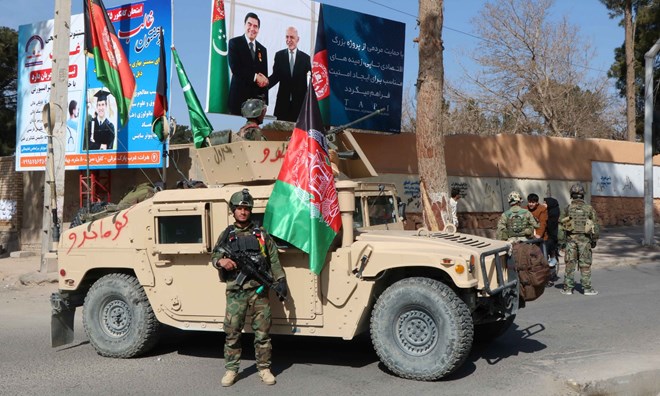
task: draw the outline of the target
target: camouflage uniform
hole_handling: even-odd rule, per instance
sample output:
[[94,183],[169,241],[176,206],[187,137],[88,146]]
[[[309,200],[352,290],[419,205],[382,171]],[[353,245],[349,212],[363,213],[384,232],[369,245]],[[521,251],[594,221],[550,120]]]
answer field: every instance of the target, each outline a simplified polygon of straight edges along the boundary
[[[509,242],[514,242],[525,241],[534,235],[534,229],[539,228],[539,223],[529,211],[517,205],[516,204],[502,214],[497,225],[497,238],[501,240],[505,240]],[[511,224],[513,223],[512,219],[519,219],[519,224]]]
[[265,136],[263,136],[262,131],[258,124],[256,122],[248,121],[238,132],[236,136],[233,136],[235,141],[244,140],[259,141],[266,140]]
[[592,247],[594,247],[599,237],[599,229],[597,215],[594,209],[582,199],[573,199],[561,215],[562,223],[564,234],[560,244],[565,244],[565,279],[564,290],[571,290],[575,287],[574,273],[577,267],[580,269],[581,277],[581,283],[584,290],[592,290],[591,274],[592,254]]
[[[271,325],[271,310],[267,292],[258,295],[257,290],[261,285],[256,281],[251,279],[245,282],[242,288],[236,283],[237,270],[227,272],[226,285],[226,309],[224,322],[225,342],[224,350],[225,358],[225,369],[238,372],[242,350],[240,340],[246,317],[249,310],[254,336],[254,342],[255,356],[258,370],[270,368],[272,348],[269,332]],[[277,248],[271,237],[261,228],[259,228],[264,239],[267,250],[267,256],[270,263],[271,274],[275,280],[285,279],[285,274],[281,266],[277,252]],[[219,237],[212,258],[214,262],[223,256],[223,249],[218,249],[218,245],[224,245],[232,227],[228,227]],[[249,237],[256,238],[254,235],[255,225],[251,223],[243,228],[233,225],[236,237]]]

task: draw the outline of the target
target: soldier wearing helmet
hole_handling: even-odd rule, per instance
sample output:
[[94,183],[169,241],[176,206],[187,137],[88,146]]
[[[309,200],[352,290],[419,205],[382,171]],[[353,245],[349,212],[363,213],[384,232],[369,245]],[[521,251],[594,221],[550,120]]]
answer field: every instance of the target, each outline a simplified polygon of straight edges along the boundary
[[574,274],[578,267],[580,271],[583,294],[589,296],[599,294],[592,286],[591,274],[592,256],[592,249],[596,247],[599,236],[599,227],[597,215],[592,206],[586,203],[584,199],[585,191],[582,184],[576,183],[570,187],[571,202],[562,213],[560,217],[560,226],[561,230],[559,243],[565,246],[565,277],[564,286],[560,293],[571,296],[575,285]]
[[287,292],[286,278],[278,257],[276,244],[266,231],[250,220],[255,201],[247,188],[232,194],[229,205],[235,220],[234,224],[226,228],[219,237],[213,251],[212,263],[220,272],[222,281],[226,282],[226,309],[224,322],[225,342],[224,350],[226,371],[221,382],[222,386],[231,386],[236,379],[240,364],[241,352],[241,334],[249,311],[251,318],[251,324],[254,334],[254,342],[255,358],[259,376],[265,384],[271,385],[275,383],[275,378],[270,370],[272,346],[269,332],[271,325],[271,310],[268,292],[257,280],[249,279],[241,286],[237,281],[239,270],[236,262],[227,257],[230,250],[239,250],[258,260],[265,260],[270,268],[270,274],[276,282],[274,287],[278,293],[285,296]]
[[263,100],[254,98],[256,99],[249,99],[242,104],[241,111],[242,115],[247,119],[247,123],[242,127],[237,134],[238,138],[233,140],[266,140],[262,133],[261,129],[259,125],[262,124],[267,108],[267,106]]
[[517,191],[513,191],[508,194],[508,200],[510,208],[501,215],[497,225],[497,239],[506,240],[510,242],[515,242],[524,241],[534,236],[534,229],[539,227],[539,223],[529,211],[521,207],[520,204],[522,200],[521,196]]

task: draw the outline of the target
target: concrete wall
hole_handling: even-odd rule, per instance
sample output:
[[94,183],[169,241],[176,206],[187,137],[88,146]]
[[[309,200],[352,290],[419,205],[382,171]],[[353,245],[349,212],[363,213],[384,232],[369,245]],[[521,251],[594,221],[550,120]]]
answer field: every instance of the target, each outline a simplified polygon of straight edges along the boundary
[[[514,189],[525,196],[533,192],[542,197],[552,196],[558,199],[562,207],[569,203],[569,186],[579,181],[585,186],[587,199],[592,201],[604,226],[643,224],[643,143],[596,139],[575,139],[520,135],[475,136],[471,135],[452,135],[445,138],[445,156],[449,185],[460,189],[463,197],[458,206],[460,228],[465,231],[477,233],[494,227],[497,217],[506,206],[506,195]],[[408,203],[407,212],[420,224],[419,182],[414,135],[356,134],[356,138],[374,167],[386,181],[395,183],[404,201]],[[654,216],[656,222],[660,222],[660,155],[654,158]],[[612,184],[604,187],[603,182]]]

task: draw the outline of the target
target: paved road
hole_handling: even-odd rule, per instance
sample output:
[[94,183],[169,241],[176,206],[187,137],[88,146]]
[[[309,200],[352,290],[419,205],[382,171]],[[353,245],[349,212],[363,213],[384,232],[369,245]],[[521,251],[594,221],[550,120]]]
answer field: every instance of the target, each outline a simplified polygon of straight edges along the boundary
[[49,343],[49,294],[57,287],[52,284],[30,287],[3,287],[0,292],[0,395],[142,395],[146,394],[167,395],[255,394],[284,395],[386,395],[419,394],[472,395],[479,393],[491,395],[519,394],[564,395],[588,394],[655,395],[660,392],[660,274],[660,263],[648,262],[637,265],[626,265],[594,270],[594,286],[602,292],[594,297],[560,295],[557,289],[548,289],[542,297],[520,312],[514,327],[490,345],[476,345],[465,365],[457,372],[441,381],[429,383],[404,380],[389,374],[379,362],[368,340],[362,339],[348,342],[334,339],[279,337],[274,338],[274,372],[279,378],[275,387],[262,386],[255,373],[254,358],[246,336],[246,357],[240,379],[232,388],[221,389],[219,382],[223,371],[222,334],[167,331],[160,346],[147,357],[125,360],[103,358],[96,354],[82,330],[79,311],[77,317],[75,343],[51,350]]

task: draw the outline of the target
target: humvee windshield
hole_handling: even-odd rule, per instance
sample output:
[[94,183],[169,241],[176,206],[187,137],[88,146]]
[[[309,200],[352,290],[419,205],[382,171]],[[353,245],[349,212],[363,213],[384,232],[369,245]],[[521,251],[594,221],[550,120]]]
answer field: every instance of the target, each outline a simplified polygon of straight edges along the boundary
[[354,217],[354,227],[358,228],[386,224],[397,223],[397,210],[393,196],[367,196],[365,197],[356,197]]

